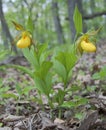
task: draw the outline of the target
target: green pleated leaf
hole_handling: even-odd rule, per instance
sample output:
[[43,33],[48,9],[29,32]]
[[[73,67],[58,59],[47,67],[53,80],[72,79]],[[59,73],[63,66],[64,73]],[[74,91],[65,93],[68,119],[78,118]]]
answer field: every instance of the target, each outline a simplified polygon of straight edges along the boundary
[[26,48],[22,49],[22,51],[25,57],[34,68],[36,67],[36,70],[38,68],[39,64],[38,65],[38,60],[37,60],[34,48],[31,48],[29,51],[29,48]]
[[74,23],[76,30],[77,35],[78,34],[82,32],[82,16],[80,12],[79,11],[77,6],[75,6],[75,9],[73,17]]
[[68,52],[64,51],[66,52],[61,52],[56,56],[56,60],[58,60],[65,68],[68,73],[70,72],[70,71],[74,66],[77,60],[77,58],[75,54],[76,53],[70,52]]
[[100,72],[95,72],[97,73],[93,74],[92,78],[95,79],[105,80],[106,78],[106,66],[105,66],[101,68]]
[[49,72],[53,64],[51,63],[53,62],[48,61],[44,61],[46,62],[43,62],[39,69],[35,71],[34,75],[35,73],[34,77],[35,76],[34,80],[35,78],[35,84],[36,86],[35,87],[42,93],[46,95],[50,95],[49,94],[51,90],[52,84],[52,76]]
[[54,64],[54,68],[57,74],[61,77],[64,82],[66,79],[67,73],[66,75],[66,70],[63,64],[62,65],[59,61],[55,61]]
[[27,30],[32,34],[33,34],[34,28],[33,20],[32,19],[31,15],[29,15],[26,25]]
[[45,79],[47,75],[49,72],[49,71],[53,64],[51,63],[53,62],[48,61],[44,61],[46,62],[43,62],[39,69],[35,72],[35,74],[36,76],[42,78],[40,79]]
[[0,61],[4,60],[6,57],[10,52],[7,50],[1,50],[0,53]]
[[62,107],[68,108],[75,107],[76,106],[76,102],[70,101],[66,101],[68,102],[64,102],[61,106]]
[[16,65],[7,65],[17,69],[22,71],[23,72],[27,73],[29,76],[33,78],[33,73],[30,69],[30,68],[24,66]]

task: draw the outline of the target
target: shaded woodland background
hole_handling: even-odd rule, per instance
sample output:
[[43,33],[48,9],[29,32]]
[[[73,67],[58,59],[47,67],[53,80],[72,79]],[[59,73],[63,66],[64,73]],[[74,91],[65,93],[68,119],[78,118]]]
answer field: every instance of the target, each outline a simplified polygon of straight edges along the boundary
[[[35,0],[30,0],[32,1],[26,0],[0,0],[0,43],[1,49],[5,48],[6,49],[10,48],[11,43],[13,42],[14,38],[17,34],[11,21],[13,20],[25,26],[29,15],[33,21],[33,27],[34,31],[33,36],[35,40],[40,42],[41,43],[49,43],[50,46],[54,46],[58,44],[72,43],[73,40],[75,35],[75,29],[73,21],[73,14],[76,3],[79,9],[82,14],[83,20],[83,31],[85,32],[88,30],[93,28],[96,29],[103,25],[103,29],[99,35],[100,38],[104,38],[105,36],[106,22],[106,0]],[[17,50],[14,46],[14,51],[16,52]]]

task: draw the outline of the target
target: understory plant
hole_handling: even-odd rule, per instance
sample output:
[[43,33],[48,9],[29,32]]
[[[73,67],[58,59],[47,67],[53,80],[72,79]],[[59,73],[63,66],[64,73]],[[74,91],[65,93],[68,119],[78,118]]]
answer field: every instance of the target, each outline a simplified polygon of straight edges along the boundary
[[[28,22],[28,29],[23,27],[23,26],[14,21],[12,21],[18,31],[20,31],[20,36],[18,40],[17,41],[16,46],[21,49],[24,55],[30,64],[31,65],[31,69],[29,68],[20,66],[19,68],[30,75],[33,80],[34,80],[35,84],[33,87],[35,88],[38,94],[36,98],[36,101],[44,107],[44,103],[42,96],[43,95],[45,96],[48,102],[48,104],[51,109],[56,108],[60,109],[59,110],[59,117],[61,117],[61,109],[62,107],[69,108],[74,107],[74,108],[80,105],[87,103],[86,99],[82,97],[77,95],[73,97],[72,101],[66,100],[68,94],[71,93],[79,91],[81,88],[77,86],[70,86],[70,81],[73,74],[73,68],[76,64],[79,59],[85,52],[89,53],[96,52],[96,47],[93,40],[92,40],[96,34],[97,34],[100,29],[96,30],[97,31],[91,30],[84,34],[82,32],[82,16],[77,7],[76,5],[73,18],[76,30],[76,36],[73,44],[71,44],[67,47],[66,48],[62,48],[54,54],[53,50],[48,48],[50,46],[46,43],[41,44],[33,39],[33,23],[31,19],[29,17]],[[60,88],[55,88],[55,87],[58,83],[62,83],[61,84]]]

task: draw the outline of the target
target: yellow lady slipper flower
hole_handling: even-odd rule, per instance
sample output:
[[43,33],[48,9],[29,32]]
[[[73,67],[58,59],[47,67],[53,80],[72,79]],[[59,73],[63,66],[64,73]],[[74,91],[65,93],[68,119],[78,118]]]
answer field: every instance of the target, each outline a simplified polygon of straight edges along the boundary
[[31,43],[31,39],[30,38],[26,36],[25,38],[22,37],[17,43],[17,47],[20,48],[24,48],[29,47]]
[[84,41],[83,40],[80,44],[83,51],[88,52],[96,52],[96,47],[93,43]]
[[30,46],[31,44],[31,38],[30,34],[26,31],[22,33],[22,37],[21,38],[17,43],[17,47],[20,48],[26,48]]
[[77,53],[82,55],[84,51],[85,52],[89,52],[87,53],[96,52],[96,47],[91,41],[90,43],[89,37],[91,37],[87,34],[82,35],[81,38],[80,36],[76,42],[76,49]]

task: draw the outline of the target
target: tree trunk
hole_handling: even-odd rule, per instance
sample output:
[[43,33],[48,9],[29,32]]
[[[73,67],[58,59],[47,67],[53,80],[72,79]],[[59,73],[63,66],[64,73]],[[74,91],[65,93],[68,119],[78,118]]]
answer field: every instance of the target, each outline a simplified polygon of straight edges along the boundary
[[70,24],[71,36],[72,41],[73,41],[75,36],[76,32],[74,24],[73,17],[75,6],[76,5],[77,5],[80,12],[83,13],[82,2],[82,0],[67,0],[68,10],[69,20]]
[[[11,35],[7,24],[4,16],[2,5],[2,0],[0,0],[0,18],[2,29],[3,36],[4,40],[3,38],[4,42],[4,47],[5,45],[7,49],[9,46],[7,41],[9,41],[5,39],[9,39],[9,40],[12,45],[13,39]],[[14,46],[13,45],[13,50],[17,53],[16,47]]]
[[91,13],[93,13],[94,15],[95,11],[95,0],[90,0],[90,3]]
[[[106,8],[106,0],[104,0],[104,11]],[[105,26],[104,27],[106,31],[106,15],[105,17],[105,25],[104,23]]]
[[[90,2],[91,14],[94,14],[95,12],[95,0],[90,0]],[[97,26],[95,22],[92,21],[92,25],[96,30],[96,26]]]
[[61,43],[59,44],[65,43],[64,38],[64,37],[61,24],[60,21],[59,15],[58,10],[59,12],[58,3],[56,1],[52,0],[51,7],[52,5],[52,11],[54,22],[55,28],[57,35],[58,42]]

